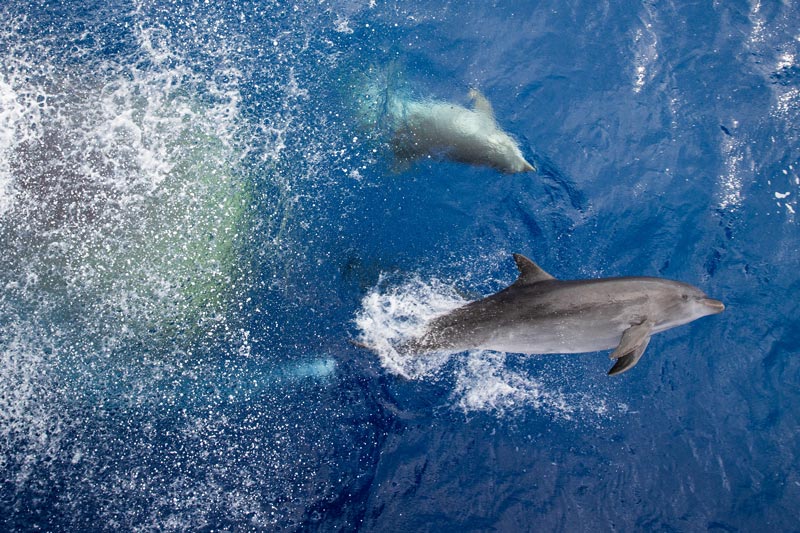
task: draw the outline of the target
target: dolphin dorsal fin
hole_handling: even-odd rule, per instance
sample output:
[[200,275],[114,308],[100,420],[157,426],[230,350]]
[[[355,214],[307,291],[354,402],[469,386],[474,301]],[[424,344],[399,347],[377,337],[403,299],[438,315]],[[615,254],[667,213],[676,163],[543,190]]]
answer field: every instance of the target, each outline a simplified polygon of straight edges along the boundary
[[515,284],[532,284],[544,281],[557,279],[545,271],[530,259],[520,254],[513,254],[514,259],[519,270],[520,274]]
[[473,107],[475,111],[483,113],[494,120],[494,114],[492,106],[488,100],[478,89],[472,88],[468,94],[469,98],[473,101]]

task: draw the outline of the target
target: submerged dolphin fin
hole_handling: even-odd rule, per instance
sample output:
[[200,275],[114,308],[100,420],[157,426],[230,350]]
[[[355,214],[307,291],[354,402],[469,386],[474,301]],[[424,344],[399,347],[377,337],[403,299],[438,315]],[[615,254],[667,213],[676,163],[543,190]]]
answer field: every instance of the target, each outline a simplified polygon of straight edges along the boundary
[[557,279],[545,271],[530,259],[520,254],[514,253],[513,257],[520,272],[520,275],[514,284],[524,285],[537,283],[543,281],[552,280]]
[[469,98],[473,101],[474,110],[485,114],[493,119],[494,119],[494,114],[493,109],[491,104],[488,100],[478,89],[472,88],[468,94]]
[[617,348],[608,356],[612,359],[616,359],[615,365],[609,370],[608,375],[616,375],[628,370],[637,364],[649,343],[653,325],[653,322],[648,320],[640,324],[631,326],[624,332]]

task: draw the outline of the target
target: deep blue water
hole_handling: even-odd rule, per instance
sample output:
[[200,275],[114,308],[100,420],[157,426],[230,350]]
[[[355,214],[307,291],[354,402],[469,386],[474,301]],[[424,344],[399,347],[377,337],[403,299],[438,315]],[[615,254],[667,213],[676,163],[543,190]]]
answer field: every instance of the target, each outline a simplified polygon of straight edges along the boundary
[[[800,9],[790,2],[223,2],[8,2],[0,5],[0,525],[2,531],[294,531],[800,531],[800,439],[800,345],[797,200],[800,181]],[[689,282],[728,305],[726,312],[656,335],[636,369],[610,379],[607,353],[572,355],[456,354],[410,368],[348,343],[364,333],[359,317],[383,317],[372,329],[401,325],[399,308],[431,309],[498,291],[516,278],[512,252],[525,253],[560,279],[649,274]],[[384,121],[366,126],[356,110],[366,87],[466,105],[468,88],[479,87],[537,172],[513,175],[432,158],[401,166],[392,157]]]

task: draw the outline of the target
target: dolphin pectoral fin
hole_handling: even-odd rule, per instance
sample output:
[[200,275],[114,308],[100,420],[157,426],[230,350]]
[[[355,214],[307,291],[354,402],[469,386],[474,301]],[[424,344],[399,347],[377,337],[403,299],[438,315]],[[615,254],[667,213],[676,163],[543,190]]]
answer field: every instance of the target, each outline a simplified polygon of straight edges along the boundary
[[530,259],[520,254],[514,253],[513,257],[520,273],[520,274],[515,284],[525,285],[555,279],[554,277],[545,271]]
[[608,375],[611,376],[619,374],[624,372],[636,365],[641,357],[650,341],[650,337],[648,336],[630,352],[618,358],[613,367],[608,371]]
[[634,325],[625,330],[617,347],[610,355],[609,357],[616,360],[615,365],[609,370],[608,375],[616,375],[628,370],[637,364],[649,343],[654,323],[650,320],[646,320],[640,324]]
[[654,322],[647,320],[639,324],[633,325],[624,331],[619,344],[615,350],[609,356],[610,359],[619,359],[627,355],[644,342],[648,342],[651,334]]
[[488,100],[479,90],[473,88],[468,92],[469,97],[473,102],[474,110],[485,114],[493,119],[494,119],[494,114],[493,109],[491,104]]

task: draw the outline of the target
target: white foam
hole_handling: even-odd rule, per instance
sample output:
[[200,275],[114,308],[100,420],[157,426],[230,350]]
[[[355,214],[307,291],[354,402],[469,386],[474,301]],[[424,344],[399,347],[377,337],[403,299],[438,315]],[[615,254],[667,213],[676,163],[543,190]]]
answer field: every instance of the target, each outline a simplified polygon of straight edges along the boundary
[[475,411],[492,411],[498,413],[504,413],[523,407],[527,407],[537,410],[544,410],[554,415],[569,419],[577,409],[562,391],[549,389],[544,383],[521,372],[509,369],[506,364],[506,354],[491,352],[473,352],[467,354],[466,363],[459,368],[456,374],[457,379],[453,396],[458,406],[466,412]]
[[[433,355],[423,358],[407,356],[399,353],[396,347],[422,333],[427,323],[432,319],[465,304],[467,301],[460,297],[453,287],[435,280],[426,283],[417,276],[398,286],[389,288],[384,292],[377,288],[366,295],[362,302],[362,307],[355,320],[360,333],[358,340],[376,351],[380,356],[382,365],[391,372],[409,379],[421,378],[436,372],[447,359],[446,354]],[[383,283],[383,278],[377,287]]]
[[354,30],[350,27],[350,23],[349,19],[345,18],[340,15],[334,22],[334,30],[339,33],[350,34],[354,33]]
[[763,42],[765,37],[765,29],[766,21],[764,16],[761,12],[761,0],[756,0],[751,3],[749,17],[752,27],[749,38],[749,42],[752,46]]
[[785,52],[779,56],[778,61],[776,66],[776,70],[779,70],[793,67],[796,61],[794,53]]
[[[721,154],[724,160],[725,172],[719,176],[718,182],[719,186],[718,196],[719,200],[719,208],[727,210],[734,210],[739,208],[743,201],[743,187],[746,176],[751,176],[755,170],[755,164],[752,158],[750,148],[748,144],[735,135],[724,135],[721,144]],[[734,119],[731,123],[731,129],[738,128],[738,121]]]
[[22,111],[17,100],[17,94],[13,89],[3,78],[2,72],[0,72],[0,218],[6,213],[11,206],[13,199],[12,179],[10,159],[12,156],[17,137],[16,132],[18,123],[22,116]]
[[[0,215],[3,219],[0,314],[0,440],[11,446],[0,452],[0,469],[13,460],[17,477],[26,475],[20,464],[39,464],[49,456],[67,453],[58,449],[63,426],[81,421],[64,419],[65,406],[82,394],[112,394],[97,388],[91,373],[109,367],[120,373],[162,357],[151,373],[155,376],[205,338],[236,334],[226,311],[240,289],[241,264],[237,248],[246,228],[248,182],[240,163],[245,154],[238,141],[247,125],[240,114],[239,77],[235,68],[225,71],[225,83],[208,79],[185,61],[169,62],[159,49],[177,58],[166,33],[141,31],[141,53],[147,68],[96,59],[93,63],[63,62],[47,40],[22,43],[12,35],[0,35],[0,52]],[[65,371],[77,374],[68,391],[50,387]],[[156,387],[156,377],[128,385],[137,391]],[[329,370],[324,365],[307,369],[322,377]]]
[[800,110],[800,89],[792,88],[782,90],[776,90],[776,100],[772,111],[772,115],[778,118],[787,120],[791,119],[798,110]]
[[644,17],[644,22],[642,26],[636,30],[633,40],[634,58],[633,93],[640,93],[646,83],[654,78],[656,66],[659,57],[658,48],[658,40],[651,21],[654,17],[646,7],[647,13]]
[[53,400],[54,392],[50,386],[51,363],[47,354],[52,352],[53,335],[40,330],[31,324],[14,322],[3,325],[3,348],[0,352],[0,441],[14,446],[0,450],[0,470],[10,473],[10,462],[15,461],[15,484],[22,487],[38,460],[58,457],[64,425],[58,405]]
[[[58,497],[69,509],[105,499],[111,503],[98,511],[101,521],[119,529],[200,529],[221,510],[236,523],[267,530],[293,511],[277,507],[283,502],[314,502],[306,491],[327,448],[301,446],[307,429],[280,423],[286,399],[273,391],[316,386],[336,376],[335,360],[322,354],[292,363],[248,386],[246,373],[228,373],[228,359],[255,359],[238,296],[251,285],[243,250],[280,269],[285,256],[303,254],[293,243],[298,224],[310,226],[317,211],[289,210],[301,195],[325,194],[297,181],[317,179],[329,164],[330,142],[308,119],[309,75],[294,55],[299,32],[287,32],[285,50],[264,52],[263,71],[246,73],[247,80],[270,78],[259,112],[243,115],[240,95],[242,59],[253,51],[228,52],[251,44],[226,32],[225,20],[200,20],[202,9],[189,7],[186,30],[160,26],[161,13],[147,2],[135,0],[131,32],[114,51],[54,48],[62,34],[31,40],[40,35],[36,20],[0,23],[0,158],[3,178],[0,195],[8,207],[0,238],[0,437],[0,471],[20,494],[29,494],[25,478],[47,483],[49,466],[72,460],[75,471]],[[221,454],[208,473],[153,452],[158,420],[165,420],[171,433],[185,431],[193,454],[205,439],[204,455]],[[135,435],[120,448],[109,442],[92,445],[98,434],[132,435],[112,422],[120,405],[146,418],[135,417],[146,435]],[[251,430],[228,418],[230,394],[247,402],[259,395],[247,411],[259,420]],[[237,448],[235,432],[255,430],[257,441],[247,453]],[[170,468],[170,476],[141,475],[149,466]],[[308,426],[329,428],[329,418],[309,416]],[[257,222],[263,240],[241,241]],[[259,199],[248,196],[256,175]],[[203,33],[202,24],[213,25],[218,34]],[[194,385],[184,385],[192,374],[199,377]],[[130,500],[147,502],[132,510]],[[331,405],[319,410],[330,417]]]

